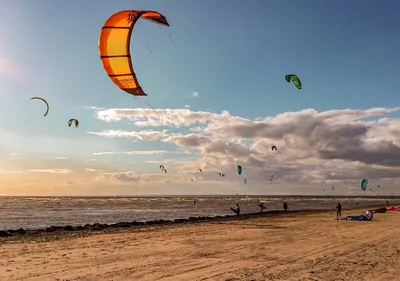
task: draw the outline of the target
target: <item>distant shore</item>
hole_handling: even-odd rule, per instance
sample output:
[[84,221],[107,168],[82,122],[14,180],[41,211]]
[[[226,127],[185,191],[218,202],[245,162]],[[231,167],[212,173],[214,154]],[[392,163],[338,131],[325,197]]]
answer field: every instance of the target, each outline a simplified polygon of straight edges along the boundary
[[[87,233],[85,234],[96,232],[117,232],[122,229],[146,227],[153,226],[162,226],[197,223],[204,222],[212,222],[237,220],[239,218],[234,214],[232,215],[191,217],[182,219],[166,220],[161,219],[157,220],[145,221],[118,222],[109,224],[97,223],[72,226],[73,225],[57,226],[50,226],[45,228],[31,229],[25,229],[21,228],[17,229],[0,230],[0,241],[8,238],[8,239],[31,236],[41,236],[45,235],[49,236],[53,235],[65,235],[69,233]],[[335,212],[334,208],[328,209],[319,209],[297,210],[290,210],[286,211],[280,210],[275,210],[252,213],[241,214],[241,219],[246,219],[277,216],[284,215],[298,215],[314,213],[318,213]],[[380,206],[362,206],[344,210],[344,211],[355,210],[362,210],[382,207]]]

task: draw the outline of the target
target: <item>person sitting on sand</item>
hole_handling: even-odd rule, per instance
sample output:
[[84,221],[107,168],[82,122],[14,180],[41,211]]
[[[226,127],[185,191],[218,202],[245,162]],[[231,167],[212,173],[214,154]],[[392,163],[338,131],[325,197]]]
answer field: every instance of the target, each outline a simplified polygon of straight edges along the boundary
[[342,207],[340,203],[338,201],[337,207],[336,205],[337,213],[337,219],[342,217],[341,210],[342,212]]
[[286,201],[283,203],[284,212],[285,211],[286,212],[288,208],[288,205]]

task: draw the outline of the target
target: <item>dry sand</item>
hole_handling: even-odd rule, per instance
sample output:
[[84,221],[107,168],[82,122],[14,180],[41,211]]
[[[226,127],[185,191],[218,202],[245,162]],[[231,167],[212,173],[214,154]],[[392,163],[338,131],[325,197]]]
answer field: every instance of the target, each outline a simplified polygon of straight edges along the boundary
[[[210,222],[125,230],[114,233],[89,234],[84,237],[74,237],[70,235],[61,239],[57,238],[40,241],[35,237],[23,240],[4,240],[0,245],[0,280],[187,280],[325,280],[400,280],[400,212],[375,214],[373,221],[362,222],[334,220],[334,212],[318,214],[289,214],[272,217],[220,222]],[[360,211],[345,211],[347,215],[358,215]]]

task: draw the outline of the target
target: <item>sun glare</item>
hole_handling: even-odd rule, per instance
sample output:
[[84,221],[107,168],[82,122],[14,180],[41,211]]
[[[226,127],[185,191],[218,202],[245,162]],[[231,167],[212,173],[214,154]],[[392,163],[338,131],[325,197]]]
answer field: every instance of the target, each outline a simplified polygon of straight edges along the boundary
[[8,70],[6,69],[10,67],[10,63],[9,60],[8,60],[4,58],[0,58],[0,71],[2,72]]

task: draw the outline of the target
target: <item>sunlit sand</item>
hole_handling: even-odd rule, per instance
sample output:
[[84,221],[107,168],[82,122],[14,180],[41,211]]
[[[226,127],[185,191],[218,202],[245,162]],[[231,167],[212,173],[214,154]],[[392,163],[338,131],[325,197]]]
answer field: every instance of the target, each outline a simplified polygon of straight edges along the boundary
[[[45,237],[24,237],[24,244],[17,240],[5,240],[0,249],[0,280],[174,280],[378,280],[396,280],[400,274],[400,235],[400,211],[375,215],[373,221],[336,221],[334,211],[309,214],[288,214],[271,217],[217,222],[209,222],[170,226],[160,226],[122,230],[112,233],[81,234],[77,233],[51,234]],[[345,210],[343,215],[358,215],[362,210]]]

